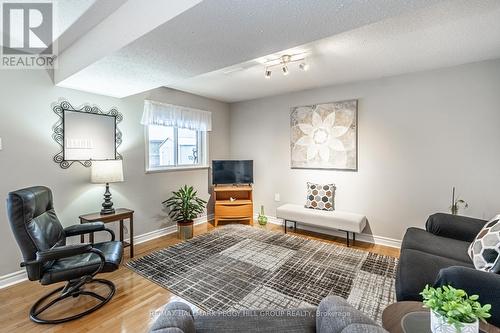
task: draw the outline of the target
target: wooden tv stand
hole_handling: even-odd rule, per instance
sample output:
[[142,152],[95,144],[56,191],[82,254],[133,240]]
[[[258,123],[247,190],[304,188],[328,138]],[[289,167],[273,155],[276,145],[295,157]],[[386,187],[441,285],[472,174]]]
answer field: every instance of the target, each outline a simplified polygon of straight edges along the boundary
[[[253,204],[252,185],[234,185],[232,186],[215,186],[213,190],[214,192],[215,208],[214,221],[214,225],[217,226],[219,221],[234,220],[247,220],[253,226]],[[234,198],[235,200],[231,202],[230,198]]]

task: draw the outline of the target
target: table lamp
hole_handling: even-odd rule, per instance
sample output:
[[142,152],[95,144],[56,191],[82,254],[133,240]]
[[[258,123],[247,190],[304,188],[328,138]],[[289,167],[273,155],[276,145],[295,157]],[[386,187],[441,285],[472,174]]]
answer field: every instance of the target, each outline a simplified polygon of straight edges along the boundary
[[113,203],[111,200],[111,194],[109,190],[109,183],[123,182],[123,169],[122,160],[105,160],[101,161],[92,161],[91,174],[91,183],[106,184],[106,189],[104,195],[104,201],[102,204],[101,215],[111,214],[115,213],[115,209],[113,207]]

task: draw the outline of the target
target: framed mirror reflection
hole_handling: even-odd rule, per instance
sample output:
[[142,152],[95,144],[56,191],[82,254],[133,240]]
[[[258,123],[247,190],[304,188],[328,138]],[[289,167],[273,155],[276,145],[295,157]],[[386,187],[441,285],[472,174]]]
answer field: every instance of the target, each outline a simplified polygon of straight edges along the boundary
[[59,119],[53,128],[53,138],[59,145],[62,150],[53,157],[54,161],[59,164],[61,168],[67,169],[76,162],[88,168],[92,165],[92,160],[108,160],[121,159],[121,155],[116,151],[122,141],[122,134],[118,127],[118,123],[122,121],[122,115],[114,108],[107,112],[103,112],[99,107],[86,105],[79,108],[74,108],[68,101],[61,101],[53,106],[53,110],[59,117]]

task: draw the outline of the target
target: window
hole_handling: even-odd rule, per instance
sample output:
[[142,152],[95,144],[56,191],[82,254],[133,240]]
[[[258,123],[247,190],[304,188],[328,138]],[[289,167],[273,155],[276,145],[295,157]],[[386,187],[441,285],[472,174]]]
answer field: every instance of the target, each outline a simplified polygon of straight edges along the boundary
[[146,158],[147,162],[146,171],[151,171],[202,167],[206,167],[206,132],[169,126],[148,125],[146,129],[147,154]]

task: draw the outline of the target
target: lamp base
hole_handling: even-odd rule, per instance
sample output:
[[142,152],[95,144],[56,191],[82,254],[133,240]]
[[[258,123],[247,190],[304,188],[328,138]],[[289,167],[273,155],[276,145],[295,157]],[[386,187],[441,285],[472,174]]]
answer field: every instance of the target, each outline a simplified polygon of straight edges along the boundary
[[106,190],[104,194],[104,201],[102,204],[102,208],[100,212],[101,215],[115,214],[115,210],[113,207],[113,203],[111,200],[111,194],[109,190],[109,183],[106,183]]
[[103,215],[113,214],[115,213],[115,209],[114,208],[106,209],[102,208],[104,209],[101,209],[100,214]]

